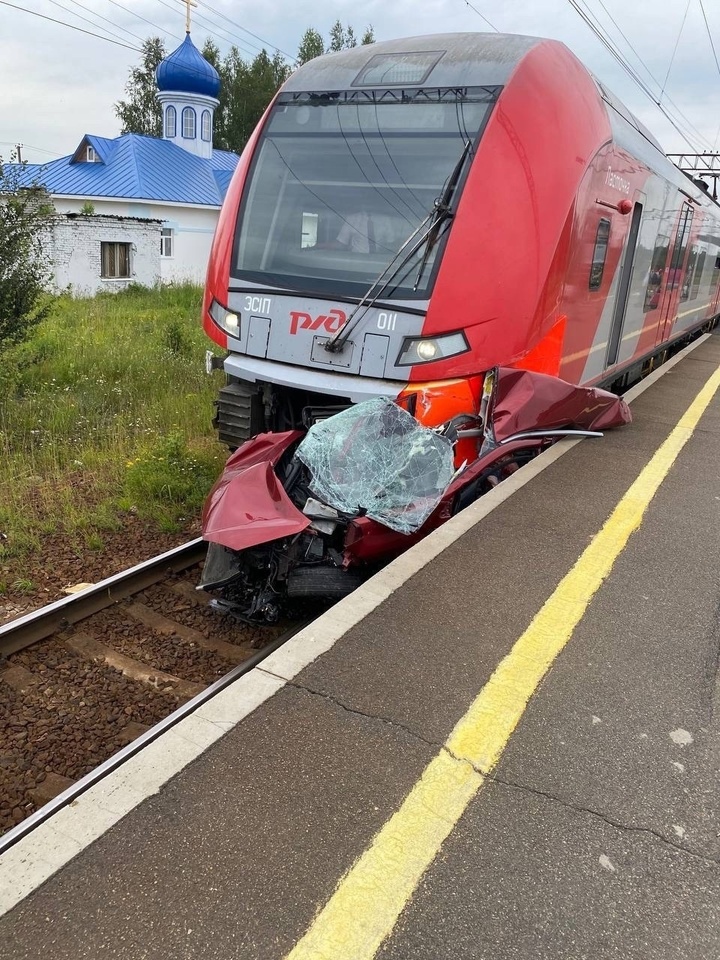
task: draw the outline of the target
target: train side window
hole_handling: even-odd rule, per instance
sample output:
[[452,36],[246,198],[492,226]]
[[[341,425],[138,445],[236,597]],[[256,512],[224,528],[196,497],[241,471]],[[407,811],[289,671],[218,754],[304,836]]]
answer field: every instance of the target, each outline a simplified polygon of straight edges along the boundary
[[694,214],[693,209],[686,205],[681,213],[667,279],[670,289],[681,288],[681,299],[685,301],[688,297],[687,281],[691,257],[688,257],[688,264],[683,272],[682,268],[687,249],[689,236]]
[[688,272],[689,300],[694,300],[698,298],[702,277],[704,271],[706,258],[706,253],[704,249],[699,249],[698,246],[693,246],[691,255],[692,273]]
[[718,285],[720,282],[720,255],[716,255],[714,259],[714,266],[711,272],[709,285],[707,293],[708,296],[714,296],[717,290]]
[[653,252],[647,283],[643,308],[645,313],[658,307],[660,302],[660,293],[669,250],[670,240],[668,235],[658,234]]
[[602,280],[607,253],[610,229],[610,221],[604,218],[599,221],[597,230],[591,265],[589,280],[589,290],[596,290],[600,288]]

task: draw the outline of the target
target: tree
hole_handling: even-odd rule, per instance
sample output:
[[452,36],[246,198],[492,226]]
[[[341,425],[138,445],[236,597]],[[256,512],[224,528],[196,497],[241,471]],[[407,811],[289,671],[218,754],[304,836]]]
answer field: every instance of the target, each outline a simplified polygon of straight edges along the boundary
[[265,110],[279,88],[289,75],[290,69],[283,57],[276,52],[272,58],[263,49],[249,64],[242,59],[237,48],[233,47],[223,61],[219,69],[221,80],[221,103],[224,107],[219,118],[216,113],[215,134],[215,145],[224,149],[241,152]]
[[304,33],[298,49],[298,63],[302,65],[315,58],[324,54],[324,42],[320,33],[310,26]]
[[128,99],[115,104],[114,109],[122,125],[121,133],[135,133],[161,137],[163,132],[162,113],[156,82],[156,71],[159,64],[168,55],[163,41],[160,37],[151,37],[143,41],[140,58],[140,65],[132,68],[125,89]]
[[52,276],[47,256],[43,254],[42,241],[46,237],[54,215],[54,209],[44,188],[38,186],[20,187],[22,165],[12,163],[4,166],[0,157],[0,347],[22,339],[30,328],[46,316],[50,308],[50,301],[42,296]]
[[[338,52],[344,49],[349,49],[357,46],[357,40],[355,35],[354,28],[350,25],[344,28],[338,18],[331,28],[329,34],[330,42],[326,52]],[[372,26],[368,26],[363,34],[360,42],[364,45],[374,43],[375,40]]]

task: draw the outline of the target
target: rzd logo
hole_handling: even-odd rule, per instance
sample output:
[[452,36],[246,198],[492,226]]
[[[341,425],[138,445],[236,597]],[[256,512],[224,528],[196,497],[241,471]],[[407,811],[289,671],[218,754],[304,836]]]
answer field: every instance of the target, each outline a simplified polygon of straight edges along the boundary
[[295,335],[299,329],[304,329],[317,330],[322,329],[331,334],[337,332],[346,322],[347,318],[345,312],[339,309],[332,309],[328,315],[321,315],[313,319],[311,315],[305,312],[292,311],[290,314],[291,321],[290,328],[290,334]]

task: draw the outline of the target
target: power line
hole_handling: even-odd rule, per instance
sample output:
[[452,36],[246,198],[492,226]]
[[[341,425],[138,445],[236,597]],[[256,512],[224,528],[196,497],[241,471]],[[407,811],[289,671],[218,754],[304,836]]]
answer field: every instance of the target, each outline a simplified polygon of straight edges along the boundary
[[294,62],[298,59],[297,58],[278,47],[274,44],[262,38],[246,28],[242,26],[208,4],[204,3],[204,8],[226,20],[234,26],[258,40],[265,45],[270,47],[287,57]]
[[181,40],[182,38],[178,35],[166,30],[132,10],[124,6],[116,0],[107,0],[107,1],[125,12],[130,14],[162,33],[175,39]]
[[[248,47],[248,42],[224,29],[222,26],[214,24],[212,26],[207,22],[194,13],[193,18],[195,23],[212,33],[213,27],[220,30],[228,36],[231,43],[245,46],[245,52],[252,54],[253,51]],[[157,0],[155,1],[175,12],[176,8],[172,6],[164,0]],[[262,48],[255,48],[259,50]]]
[[[48,151],[45,149],[36,147],[26,143],[20,144],[23,147],[34,151],[46,154],[55,158],[60,158],[62,155],[52,151]],[[0,145],[7,146],[17,147],[19,144],[16,142],[4,141],[0,141]]]
[[117,27],[125,33],[142,43],[146,39],[135,34],[101,14],[97,13],[90,8],[79,2],[79,0],[69,0],[75,5],[86,11],[92,13],[97,18]]
[[121,42],[117,40],[113,40],[109,37],[90,32],[82,28],[48,16],[4,0],[0,0],[0,4],[36,16],[54,23],[62,25],[79,32],[114,44],[140,53],[140,48]]
[[111,36],[119,40],[124,40],[125,38],[112,31],[111,31],[86,17],[73,11],[59,2],[59,0],[50,0],[51,3],[67,13],[97,28],[102,29]]
[[[605,13],[636,58],[643,69],[652,82],[659,88],[661,88],[660,81],[656,78],[605,5],[602,0],[597,0]],[[672,106],[676,113],[684,119],[687,127],[695,133],[701,140],[706,139],[690,122],[686,117],[683,117],[682,111],[674,101],[667,95],[666,102]],[[657,104],[657,98],[653,98],[653,102]],[[596,22],[599,24],[599,19],[595,17]],[[584,3],[588,8],[588,2]]]

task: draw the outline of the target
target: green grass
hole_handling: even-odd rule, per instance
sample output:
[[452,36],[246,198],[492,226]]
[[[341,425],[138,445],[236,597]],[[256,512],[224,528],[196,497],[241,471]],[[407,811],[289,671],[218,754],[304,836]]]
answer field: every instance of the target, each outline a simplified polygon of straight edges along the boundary
[[49,317],[30,333],[28,341],[0,353],[0,532],[6,534],[0,545],[0,557],[21,555],[39,543],[43,534],[62,532],[82,535],[90,549],[100,549],[102,531],[119,528],[122,512],[129,510],[156,521],[163,530],[178,529],[198,511],[228,452],[217,441],[211,426],[213,406],[223,375],[206,376],[203,356],[209,344],[200,324],[201,289],[187,285],[148,290],[136,287],[117,294],[102,294],[90,299],[58,298]]

